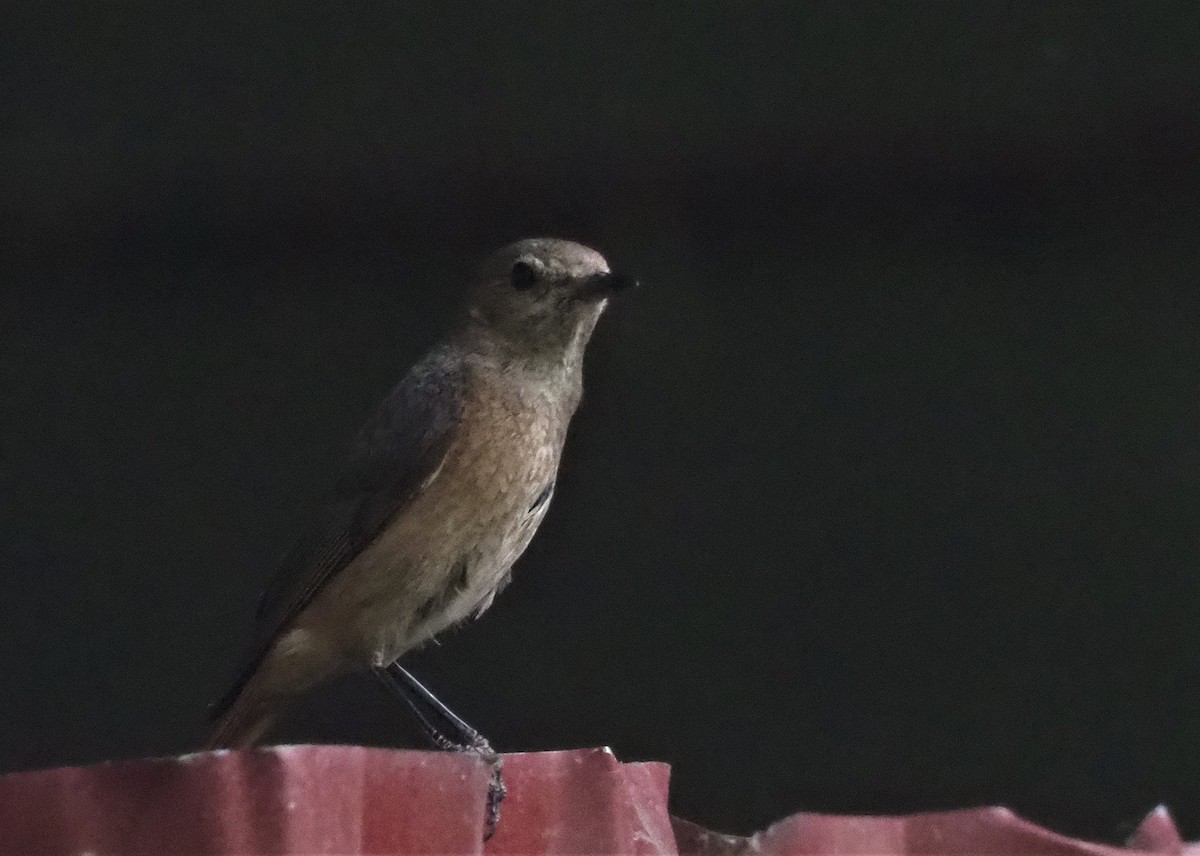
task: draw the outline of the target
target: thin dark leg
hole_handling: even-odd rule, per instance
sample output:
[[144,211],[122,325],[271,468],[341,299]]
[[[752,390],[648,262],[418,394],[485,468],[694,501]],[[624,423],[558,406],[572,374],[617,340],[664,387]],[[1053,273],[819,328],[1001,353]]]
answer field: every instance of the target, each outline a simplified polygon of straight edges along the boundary
[[[489,787],[485,839],[490,839],[498,827],[500,816],[500,805],[507,794],[501,772],[502,760],[483,736],[453,712],[411,674],[396,662],[386,667],[372,669],[375,675],[389,692],[401,699],[415,715],[425,735],[436,748],[449,751],[470,752],[478,755],[491,767],[492,775]],[[432,721],[431,712],[448,723],[461,741],[455,742],[444,735]]]
[[387,690],[406,704],[417,719],[422,731],[433,746],[446,751],[465,751],[468,747],[462,744],[452,741],[439,731],[405,685],[401,684],[383,668],[372,669],[374,675]]
[[495,754],[487,740],[475,729],[459,717],[443,703],[408,671],[397,662],[393,662],[385,668],[389,676],[401,682],[451,726],[459,738],[459,744],[468,747],[485,756]]

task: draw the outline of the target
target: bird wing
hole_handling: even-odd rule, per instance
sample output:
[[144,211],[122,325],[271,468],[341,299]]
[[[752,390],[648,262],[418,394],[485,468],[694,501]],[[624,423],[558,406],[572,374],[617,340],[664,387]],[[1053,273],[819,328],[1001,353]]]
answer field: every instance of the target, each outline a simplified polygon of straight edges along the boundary
[[220,716],[236,698],[278,636],[305,609],[328,582],[374,541],[396,514],[432,482],[441,468],[461,417],[465,377],[461,364],[445,351],[435,350],[395,387],[357,437],[343,474],[308,526],[304,535],[284,556],[260,598],[257,613],[259,635],[248,664],[225,697],[209,712],[212,719]]

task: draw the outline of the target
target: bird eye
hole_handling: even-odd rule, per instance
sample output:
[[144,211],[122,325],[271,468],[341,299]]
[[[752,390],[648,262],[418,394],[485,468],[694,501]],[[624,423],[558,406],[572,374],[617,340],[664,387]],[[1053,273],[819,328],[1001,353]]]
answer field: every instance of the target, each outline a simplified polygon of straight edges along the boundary
[[537,278],[537,272],[533,266],[527,262],[523,261],[517,261],[513,266],[511,270],[511,280],[513,288],[520,290],[524,290],[529,288],[536,284]]

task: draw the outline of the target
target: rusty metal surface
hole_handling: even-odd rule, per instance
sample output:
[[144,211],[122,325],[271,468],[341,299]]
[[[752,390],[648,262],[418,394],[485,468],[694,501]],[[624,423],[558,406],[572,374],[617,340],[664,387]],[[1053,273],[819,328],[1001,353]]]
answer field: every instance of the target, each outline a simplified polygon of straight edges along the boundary
[[1200,855],[1200,845],[1185,845],[1165,808],[1151,813],[1131,837],[1127,848],[1084,842],[1049,831],[998,807],[886,817],[795,814],[752,836],[723,835],[667,814],[669,767],[661,763],[621,763],[606,748],[505,755],[505,775],[509,791],[499,832],[484,845],[481,837],[489,771],[477,760],[459,755],[340,746],[295,746],[124,762],[12,774],[0,777],[0,854],[31,856],[72,853],[219,856],[270,854],[526,854],[596,853],[699,856],[750,854],[1040,854],[1044,856],[1119,856],[1140,853]]

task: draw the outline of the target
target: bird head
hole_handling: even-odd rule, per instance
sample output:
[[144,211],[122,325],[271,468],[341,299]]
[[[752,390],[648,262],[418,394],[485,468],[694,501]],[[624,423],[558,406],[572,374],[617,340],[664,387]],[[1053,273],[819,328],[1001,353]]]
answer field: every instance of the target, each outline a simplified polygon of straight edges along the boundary
[[571,241],[549,238],[533,238],[512,243],[492,254],[480,267],[468,299],[468,313],[471,321],[526,354],[567,355],[585,345],[611,295],[636,285],[636,280],[612,272],[603,256],[595,250]]

